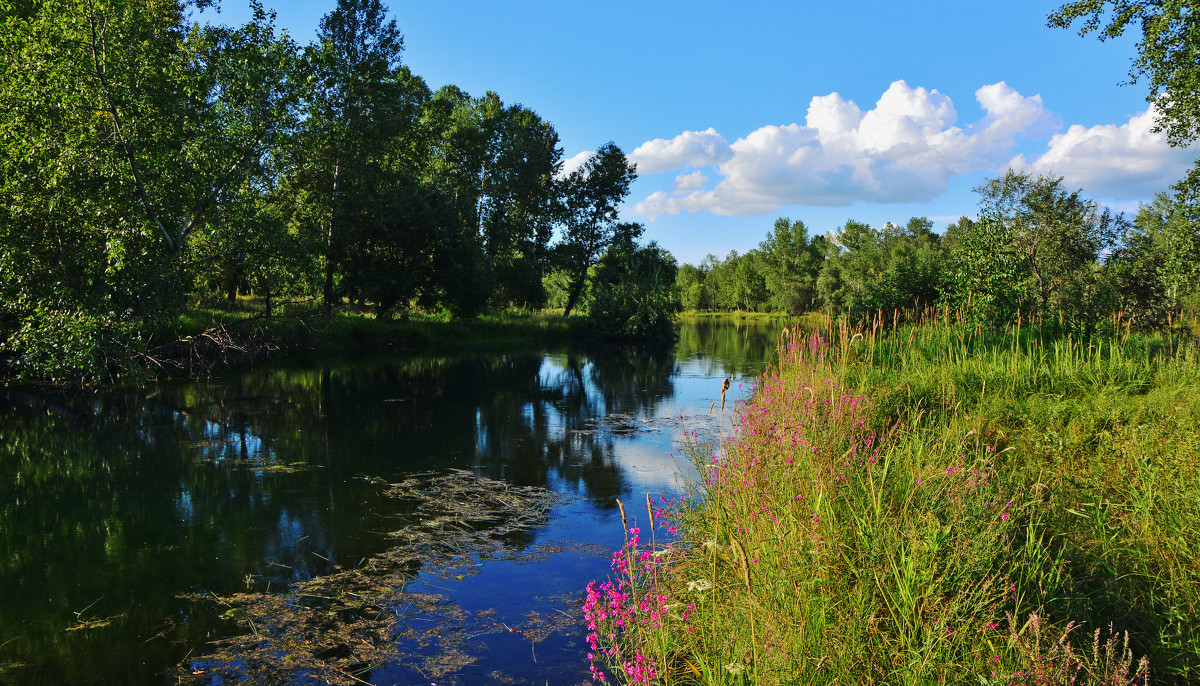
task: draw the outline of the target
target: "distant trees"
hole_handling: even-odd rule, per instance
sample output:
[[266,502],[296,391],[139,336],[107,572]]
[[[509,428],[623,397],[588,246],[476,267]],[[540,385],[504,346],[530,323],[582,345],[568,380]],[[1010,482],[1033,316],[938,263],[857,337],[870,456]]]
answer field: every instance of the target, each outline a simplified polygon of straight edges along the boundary
[[878,229],[850,219],[836,231],[809,239],[804,224],[780,217],[759,247],[742,255],[732,251],[723,261],[709,254],[698,266],[684,265],[677,270],[676,293],[684,307],[701,310],[741,309],[798,312],[821,310],[856,317],[950,306],[989,328],[1023,320],[1071,330],[1090,331],[1112,319],[1148,329],[1166,323],[1169,313],[1184,308],[1200,310],[1200,231],[1181,200],[1161,195],[1131,222],[1064,186],[1062,178],[1009,171],[978,186],[979,218],[960,218],[940,236],[926,217],[911,218],[904,226],[888,223]]
[[762,257],[764,284],[769,294],[769,302],[772,308],[790,312],[804,311],[812,308],[816,301],[816,280],[824,254],[824,237],[809,238],[807,227],[799,220],[793,222],[786,218],[778,218],[775,223],[773,229],[759,247]]

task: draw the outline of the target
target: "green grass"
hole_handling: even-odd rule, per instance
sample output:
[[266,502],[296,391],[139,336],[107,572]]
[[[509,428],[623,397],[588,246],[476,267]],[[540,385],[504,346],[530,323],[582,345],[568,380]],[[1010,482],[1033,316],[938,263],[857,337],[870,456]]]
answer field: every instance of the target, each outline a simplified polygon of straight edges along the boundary
[[782,312],[759,312],[738,310],[726,311],[688,310],[677,314],[678,318],[686,321],[693,320],[706,320],[710,319],[727,320],[779,321],[784,322],[815,322],[824,320],[824,315],[813,313],[809,313],[801,315],[795,315]]
[[921,326],[836,327],[821,334],[788,334],[782,342],[779,364],[761,379],[753,399],[724,421],[737,427],[723,437],[690,436],[689,452],[702,475],[678,501],[658,504],[655,526],[674,528],[678,538],[652,549],[637,535],[618,553],[615,578],[589,589],[588,613],[596,669],[623,683],[835,683],[940,684],[1195,683],[1200,677],[1200,371],[1195,340],[1133,335],[1085,342],[1044,338],[1027,330],[994,335],[932,320]]

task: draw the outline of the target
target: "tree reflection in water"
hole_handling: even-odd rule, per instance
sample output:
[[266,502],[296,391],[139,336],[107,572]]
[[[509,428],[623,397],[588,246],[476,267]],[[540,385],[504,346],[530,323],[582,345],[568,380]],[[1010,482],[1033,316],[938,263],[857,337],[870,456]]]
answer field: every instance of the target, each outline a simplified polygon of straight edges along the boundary
[[[615,499],[653,485],[637,470],[638,451],[669,452],[670,431],[646,434],[613,430],[620,422],[646,422],[686,404],[703,411],[718,394],[721,377],[757,374],[780,326],[724,326],[707,322],[684,326],[676,348],[650,349],[632,347],[466,351],[313,362],[294,360],[209,381],[54,398],[52,404],[8,401],[0,409],[0,683],[164,683],[171,668],[201,644],[237,629],[219,610],[180,599],[180,594],[276,590],[356,564],[387,549],[386,536],[409,505],[387,498],[374,478],[394,483],[411,474],[457,468],[517,485],[544,487],[586,499],[557,513],[561,531],[524,531],[504,540],[519,551],[541,536],[585,535],[606,542],[596,524],[610,525]],[[561,555],[523,569],[565,589],[578,588],[604,569],[604,559],[580,562]],[[566,638],[563,660],[585,664]]]

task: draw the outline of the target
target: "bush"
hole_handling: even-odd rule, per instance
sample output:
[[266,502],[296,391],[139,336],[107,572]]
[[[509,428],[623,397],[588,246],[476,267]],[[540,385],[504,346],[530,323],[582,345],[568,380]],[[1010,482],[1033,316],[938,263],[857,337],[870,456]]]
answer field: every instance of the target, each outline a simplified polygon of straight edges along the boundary
[[674,337],[674,314],[680,310],[674,288],[677,268],[675,260],[669,253],[652,242],[645,246],[639,246],[630,240],[613,244],[598,265],[592,285],[593,300],[589,310],[589,319],[601,334],[609,337],[649,339]]

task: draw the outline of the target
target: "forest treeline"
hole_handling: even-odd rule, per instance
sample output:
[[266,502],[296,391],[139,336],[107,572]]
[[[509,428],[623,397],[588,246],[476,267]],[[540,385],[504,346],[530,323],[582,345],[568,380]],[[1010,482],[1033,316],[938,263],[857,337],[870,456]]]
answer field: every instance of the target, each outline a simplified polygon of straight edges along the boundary
[[380,317],[403,316],[415,308],[466,319],[488,310],[542,308],[550,285],[569,314],[596,278],[589,300],[605,313],[599,328],[630,335],[661,327],[668,319],[629,307],[632,295],[671,288],[676,264],[664,250],[639,243],[642,226],[620,221],[617,210],[637,172],[616,144],[604,144],[578,169],[566,170],[554,126],[528,107],[505,102],[494,92],[473,96],[450,84],[435,91],[402,63],[404,37],[380,0],[342,0],[321,20],[315,40],[303,46],[274,26],[274,16],[254,0],[250,22],[234,27],[194,21],[194,12],[214,6],[210,0],[31,0],[5,4],[0,19],[0,365],[41,378],[78,378],[137,365],[153,336],[191,304],[217,305],[253,293],[267,316],[294,302],[327,313],[350,304]]
[[1131,219],[1114,213],[1063,184],[1062,178],[1011,171],[978,186],[979,206],[976,218],[962,217],[939,235],[928,218],[920,217],[875,228],[853,220],[828,233],[814,235],[802,221],[779,218],[758,247],[743,254],[732,251],[723,260],[710,254],[698,265],[682,264],[677,273],[677,289],[685,309],[802,312],[820,310],[860,317],[949,306],[975,323],[994,328],[1022,320],[1052,326],[1058,330],[1090,332],[1107,325],[1148,329],[1169,325],[1180,313],[1192,320],[1200,309],[1200,225],[1182,195],[1159,194]]
[[[13,0],[0,10],[0,373],[59,380],[97,378],[151,366],[146,353],[163,348],[190,306],[230,307],[249,294],[261,313],[367,311],[382,319],[418,311],[465,320],[486,312],[562,308],[567,315],[584,309],[597,332],[621,336],[668,335],[677,308],[837,312],[857,316],[936,305],[953,307],[990,326],[1025,318],[1086,331],[1108,320],[1140,327],[1159,326],[1182,308],[1196,314],[1200,242],[1197,236],[1197,171],[1130,220],[1107,212],[1055,177],[1010,172],[981,185],[977,219],[960,218],[943,236],[924,218],[873,228],[851,220],[835,231],[813,236],[802,222],[780,219],[757,250],[682,266],[618,213],[637,171],[614,143],[603,144],[578,168],[566,169],[555,127],[528,107],[448,85],[435,91],[403,64],[404,37],[380,0],[339,0],[307,45],[280,31],[258,0],[242,27],[193,21],[213,0]],[[1195,61],[1150,41],[1133,67],[1174,88],[1160,123],[1177,145],[1196,139],[1196,90],[1174,76],[1195,74]],[[1187,36],[1192,15],[1164,14],[1156,36]],[[1090,15],[1085,32],[1099,27],[1101,10],[1084,3],[1053,20],[1063,25]],[[1131,17],[1120,15],[1104,34],[1119,34]]]

